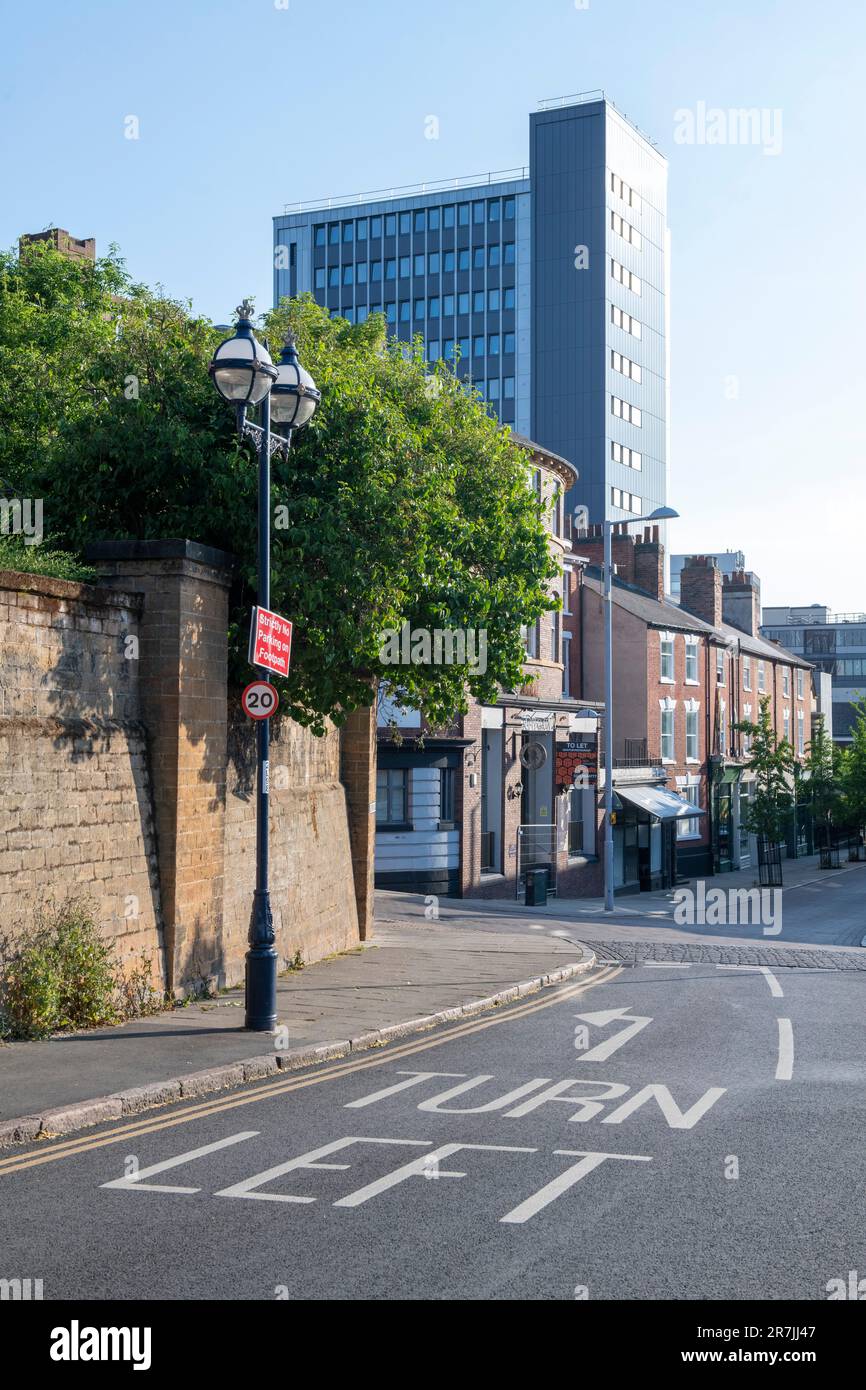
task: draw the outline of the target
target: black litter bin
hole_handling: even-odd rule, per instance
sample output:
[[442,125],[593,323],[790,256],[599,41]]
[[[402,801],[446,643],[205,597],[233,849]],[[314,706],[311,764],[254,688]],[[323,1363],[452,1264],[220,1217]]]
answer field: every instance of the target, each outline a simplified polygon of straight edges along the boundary
[[549,871],[547,867],[528,869],[525,876],[525,905],[534,907],[543,906],[547,904]]

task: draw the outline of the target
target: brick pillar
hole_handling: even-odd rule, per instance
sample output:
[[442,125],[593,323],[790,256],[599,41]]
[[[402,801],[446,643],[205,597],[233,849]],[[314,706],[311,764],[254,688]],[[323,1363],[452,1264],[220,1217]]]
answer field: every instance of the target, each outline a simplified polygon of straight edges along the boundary
[[231,556],[186,540],[98,542],[88,548],[87,557],[98,566],[103,583],[144,594],[140,647],[140,691],[142,715],[148,731],[166,951],[167,985],[173,992],[204,980],[223,983],[222,932],[227,734],[227,627]]
[[342,728],[341,747],[341,778],[346,794],[352,864],[360,940],[372,938],[374,918],[374,874],[376,775],[377,758],[376,741],[376,700],[370,706],[353,711]]

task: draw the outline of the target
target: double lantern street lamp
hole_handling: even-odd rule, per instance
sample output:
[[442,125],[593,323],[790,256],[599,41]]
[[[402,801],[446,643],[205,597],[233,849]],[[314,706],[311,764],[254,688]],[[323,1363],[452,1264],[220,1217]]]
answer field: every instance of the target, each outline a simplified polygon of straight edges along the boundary
[[660,521],[677,518],[680,514],[670,507],[661,506],[648,515],[631,518],[621,523],[607,518],[603,520],[605,639],[604,663],[605,683],[605,793],[604,798],[605,818],[604,861],[604,912],[614,912],[614,847],[613,824],[614,801],[613,778],[613,632],[612,609],[612,537],[614,527]]
[[[270,461],[273,453],[288,455],[294,432],[310,422],[322,395],[299,361],[294,336],[288,332],[277,366],[273,362],[269,352],[254,335],[251,303],[246,299],[238,308],[235,334],[217,347],[208,370],[221,397],[236,407],[238,438],[252,441],[258,456],[258,607],[270,609]],[[274,1031],[277,1021],[276,1000],[277,956],[269,891],[268,830],[270,720],[264,718],[257,720],[256,881],[246,955],[245,994],[245,1028],[255,1031]],[[261,426],[247,421],[248,407],[261,407]],[[258,679],[271,684],[270,671],[256,667]],[[271,434],[271,421],[282,428],[280,433]]]

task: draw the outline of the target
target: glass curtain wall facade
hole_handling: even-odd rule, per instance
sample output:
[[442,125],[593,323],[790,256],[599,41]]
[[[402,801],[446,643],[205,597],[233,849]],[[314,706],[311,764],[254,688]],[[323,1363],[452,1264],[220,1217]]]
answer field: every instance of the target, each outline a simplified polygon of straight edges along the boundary
[[435,193],[424,191],[408,196],[293,212],[275,219],[275,299],[308,291],[335,316],[362,323],[371,312],[383,312],[391,334],[404,341],[422,335],[428,360],[445,359],[484,396],[492,411],[521,434],[530,434],[530,213],[528,180],[521,177]]
[[335,316],[361,323],[374,310],[384,312],[390,332],[405,342],[421,334],[428,360],[451,360],[505,424],[572,462],[581,474],[567,506],[587,505],[591,522],[645,514],[667,501],[668,442],[667,219],[667,163],[651,142],[604,98],[565,98],[530,116],[530,168],[472,180],[289,208],[274,220],[274,300],[308,291]]
[[866,694],[866,612],[834,613],[818,604],[804,607],[763,607],[761,636],[780,644],[815,666],[819,672],[828,674],[832,681],[832,723],[833,741],[844,746],[851,744],[856,720],[855,703]]

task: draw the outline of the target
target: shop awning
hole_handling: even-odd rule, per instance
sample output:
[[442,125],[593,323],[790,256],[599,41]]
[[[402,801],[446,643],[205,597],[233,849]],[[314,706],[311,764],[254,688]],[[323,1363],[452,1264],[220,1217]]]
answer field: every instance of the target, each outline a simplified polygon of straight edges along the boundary
[[664,788],[647,786],[628,786],[618,785],[615,792],[622,800],[643,810],[660,820],[670,820],[690,818],[705,815],[705,811]]
[[722,784],[736,784],[745,769],[743,766],[726,767],[720,780]]

